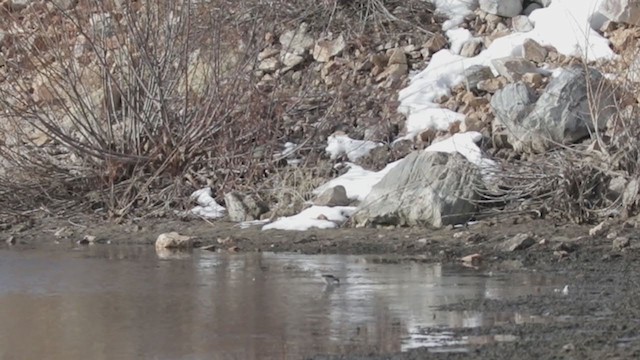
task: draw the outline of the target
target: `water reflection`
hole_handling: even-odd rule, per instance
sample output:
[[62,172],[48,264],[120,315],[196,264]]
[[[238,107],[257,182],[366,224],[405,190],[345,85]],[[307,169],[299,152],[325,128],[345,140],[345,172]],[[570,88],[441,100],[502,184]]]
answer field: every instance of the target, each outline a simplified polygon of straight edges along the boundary
[[[487,326],[493,323],[522,321],[524,314],[492,314],[436,311],[435,307],[470,298],[491,298],[551,292],[558,283],[542,275],[490,276],[469,270],[414,263],[381,264],[378,257],[342,256],[309,256],[260,253],[230,255],[195,251],[192,255],[159,259],[151,247],[94,246],[72,251],[0,251],[0,358],[93,359],[122,358],[181,359],[241,359],[296,358],[317,353],[340,353],[362,350],[382,352],[394,352],[417,346],[436,346],[457,344],[448,333],[424,334],[423,328]],[[329,273],[341,278],[340,286],[327,287],[320,275]]]

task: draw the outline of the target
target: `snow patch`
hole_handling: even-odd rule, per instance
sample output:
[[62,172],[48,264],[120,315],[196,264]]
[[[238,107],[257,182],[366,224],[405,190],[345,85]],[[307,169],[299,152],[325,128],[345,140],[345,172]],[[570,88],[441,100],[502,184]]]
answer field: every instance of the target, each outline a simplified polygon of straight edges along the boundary
[[493,160],[483,157],[481,149],[476,145],[482,138],[482,134],[478,132],[473,131],[469,132],[463,133],[458,133],[446,139],[432,144],[423,151],[429,151],[451,153],[458,153],[465,157],[470,162],[485,170],[490,170],[495,168],[496,164]]
[[330,154],[331,159],[335,159],[344,154],[348,157],[349,161],[355,161],[369,154],[370,151],[382,145],[383,144],[370,141],[352,139],[343,134],[333,134],[328,137],[327,142],[328,144],[324,151]]
[[191,213],[206,218],[214,219],[223,217],[226,213],[226,209],[222,206],[218,204],[212,196],[212,192],[211,188],[207,187],[196,191],[191,194],[190,198],[195,199],[199,205],[191,209]]
[[330,188],[340,185],[344,186],[348,199],[363,201],[370,192],[374,185],[380,181],[384,176],[402,160],[399,160],[386,165],[386,167],[378,172],[366,170],[359,166],[348,162],[349,170],[344,174],[328,182],[314,190],[314,194],[319,194]]
[[312,228],[325,229],[335,228],[347,221],[350,216],[355,212],[356,207],[339,207],[313,206],[296,215],[288,217],[284,217],[262,227],[262,230],[268,230],[272,229],[304,231]]
[[[609,46],[609,41],[598,34],[591,26],[599,23],[600,15],[596,12],[603,0],[554,0],[549,7],[536,10],[529,18],[534,25],[533,31],[522,33],[514,33],[497,39],[485,50],[475,57],[468,58],[457,55],[455,51],[460,40],[464,38],[464,33],[448,29],[447,34],[452,41],[452,50],[444,49],[434,54],[426,69],[411,78],[410,84],[399,92],[400,105],[398,110],[407,116],[407,127],[413,135],[427,129],[445,130],[450,124],[461,119],[463,115],[454,115],[450,110],[442,109],[434,100],[442,96],[451,96],[450,89],[464,81],[462,74],[464,70],[474,65],[490,66],[495,73],[491,60],[509,56],[521,56],[522,45],[526,39],[532,39],[544,46],[552,46],[564,55],[582,57],[589,61],[614,59],[616,56]],[[466,1],[443,1],[435,1],[436,7],[441,6],[445,9],[451,9],[451,16],[463,16]],[[470,9],[475,8],[468,4]]]

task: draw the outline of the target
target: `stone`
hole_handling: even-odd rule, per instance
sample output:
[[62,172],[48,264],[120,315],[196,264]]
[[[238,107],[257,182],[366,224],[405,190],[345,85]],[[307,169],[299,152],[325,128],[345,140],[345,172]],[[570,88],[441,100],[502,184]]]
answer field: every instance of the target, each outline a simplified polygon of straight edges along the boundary
[[491,99],[490,104],[493,112],[495,116],[495,120],[492,125],[494,131],[498,131],[503,127],[508,129],[510,124],[515,123],[520,123],[531,111],[535,103],[536,99],[535,95],[531,88],[524,82],[516,82],[518,83],[508,84],[494,94]]
[[297,55],[303,55],[307,50],[311,49],[314,45],[314,38],[307,34],[308,25],[306,23],[302,23],[298,29],[294,30],[286,31],[280,36],[279,41],[282,46],[283,51],[286,53],[291,53]]
[[376,76],[376,81],[380,82],[386,79],[398,79],[408,74],[408,65],[404,64],[394,64],[389,66],[381,73]]
[[503,77],[493,77],[495,78],[483,80],[478,82],[477,87],[478,90],[485,91],[489,93],[494,93],[503,88],[507,84],[507,80]]
[[262,61],[266,59],[271,58],[279,54],[280,52],[281,51],[275,48],[267,48],[263,50],[258,54],[258,61]]
[[399,48],[395,48],[397,49],[392,50],[389,57],[388,61],[387,66],[390,66],[396,64],[403,65],[407,65],[407,60],[405,52],[401,49]]
[[604,0],[600,6],[599,12],[610,20],[612,21],[625,23],[637,26],[640,25],[640,3],[636,0]]
[[524,250],[532,246],[536,243],[535,237],[531,234],[521,233],[516,235],[502,243],[502,248],[504,251],[511,252],[522,250]]
[[[556,144],[571,144],[588,136],[597,128],[604,129],[608,121],[616,112],[616,103],[613,97],[614,91],[612,86],[599,71],[590,68],[587,74],[584,68],[578,65],[564,69],[551,79],[545,90],[533,105],[524,103],[514,110],[514,103],[522,93],[503,89],[492,98],[491,105],[496,117],[494,122],[506,129],[509,142],[517,152],[544,152]],[[598,104],[597,108],[593,109],[592,104]],[[533,98],[529,97],[525,99],[530,102]],[[527,115],[523,116],[526,110],[530,110]],[[524,96],[520,96],[519,100],[525,100]],[[599,89],[594,92],[590,89]]]
[[156,250],[169,249],[191,249],[193,246],[193,238],[189,236],[180,235],[179,233],[175,232],[166,233],[160,234],[156,240],[155,245]]
[[461,258],[460,257],[460,261],[462,261],[463,265],[470,266],[477,266],[481,264],[482,260],[483,259],[481,254],[475,253],[474,254],[468,255]]
[[380,180],[358,207],[353,217],[355,226],[408,226],[419,225],[439,228],[452,224],[459,224],[467,222],[477,209],[474,201],[479,197],[475,187],[483,181],[479,169],[460,155],[437,152],[415,151],[410,154]]
[[537,68],[534,63],[530,61],[520,57],[505,57],[503,58],[493,59],[492,62],[493,66],[500,75],[504,77],[510,82],[515,82],[520,80],[525,73],[536,72]]
[[512,25],[513,29],[519,32],[527,32],[532,31],[534,27],[528,17],[523,15],[519,15],[512,18]]
[[540,88],[543,84],[544,80],[543,76],[539,73],[527,73],[522,76],[522,81],[526,83],[533,88]]
[[471,40],[464,43],[460,52],[460,55],[466,57],[473,57],[479,54],[482,48],[482,42],[478,40]]
[[615,238],[612,242],[612,248],[615,250],[622,250],[629,247],[630,245],[630,239],[627,237],[620,236]]
[[530,3],[522,12],[522,14],[526,16],[529,16],[536,10],[543,8],[544,7],[540,4],[536,3]]
[[535,63],[543,63],[546,59],[548,54],[548,50],[533,39],[527,39],[523,42],[522,49],[522,57],[527,60],[531,61]]
[[473,65],[463,71],[464,81],[465,86],[468,91],[473,90],[478,88],[478,84],[482,81],[491,79],[495,77],[490,67],[482,65]]
[[433,54],[444,48],[444,47],[448,45],[448,42],[445,36],[439,33],[436,33],[427,40],[423,46],[423,48],[428,50],[430,54]]
[[589,236],[593,237],[597,237],[602,236],[607,232],[610,226],[609,222],[605,220],[601,222],[589,230]]
[[513,17],[518,15],[522,12],[523,8],[523,0],[480,0],[479,3],[480,9],[488,13],[504,17]]
[[342,53],[342,52],[346,46],[346,42],[342,33],[339,37],[333,40],[323,40],[317,41],[314,47],[312,55],[314,59],[319,62],[327,62],[333,57],[337,56]]
[[10,0],[9,2],[11,11],[20,11],[27,8],[30,4],[31,4],[32,0]]
[[347,198],[346,190],[343,185],[339,185],[327,189],[317,196],[317,198],[313,201],[314,205],[321,206],[327,206],[331,207],[338,206],[347,206],[351,203],[348,197]]
[[250,194],[246,195],[236,192],[232,192],[225,194],[224,199],[228,215],[231,221],[238,222],[258,220],[260,219],[261,215],[269,211],[268,206],[254,195]]
[[17,242],[16,237],[14,236],[9,236],[5,241],[6,244],[11,246],[16,244]]
[[288,68],[292,68],[304,62],[304,57],[300,55],[293,53],[292,53],[287,52],[282,55],[280,60],[281,60],[284,65]]

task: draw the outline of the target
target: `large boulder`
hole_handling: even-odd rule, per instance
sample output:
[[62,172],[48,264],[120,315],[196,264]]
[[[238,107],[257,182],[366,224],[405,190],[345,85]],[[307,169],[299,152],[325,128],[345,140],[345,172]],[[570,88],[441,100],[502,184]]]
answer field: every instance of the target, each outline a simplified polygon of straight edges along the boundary
[[640,3],[636,0],[604,0],[601,4],[599,11],[610,20],[616,22],[621,22],[636,25],[640,25]]
[[586,70],[580,66],[575,66],[563,70],[551,79],[543,94],[531,105],[532,95],[523,89],[527,86],[520,82],[506,87],[495,94],[491,102],[495,117],[496,126],[504,129],[508,137],[508,141],[517,151],[528,152],[544,152],[555,144],[570,144],[588,136],[597,128],[602,130],[610,118],[616,111],[612,85],[596,69]]
[[356,210],[353,219],[357,227],[382,225],[409,226],[419,225],[439,228],[451,224],[459,224],[468,221],[477,209],[474,200],[478,198],[477,186],[483,182],[479,169],[459,154],[421,151],[411,153],[378,182]]

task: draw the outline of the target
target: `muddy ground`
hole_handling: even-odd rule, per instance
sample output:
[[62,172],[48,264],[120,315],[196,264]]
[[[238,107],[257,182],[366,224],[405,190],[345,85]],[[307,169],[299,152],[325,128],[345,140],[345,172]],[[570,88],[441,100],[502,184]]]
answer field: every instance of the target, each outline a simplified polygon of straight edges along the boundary
[[[63,220],[41,219],[4,226],[0,235],[2,247],[29,248],[44,246],[91,246],[77,243],[87,235],[95,236],[95,242],[117,244],[153,244],[159,233],[173,231],[197,237],[198,246],[215,251],[244,252],[255,251],[360,254],[397,255],[395,261],[417,261],[455,263],[485,271],[493,269],[504,272],[536,271],[561,274],[566,277],[569,291],[557,296],[533,296],[502,301],[492,300],[472,301],[448,305],[451,309],[490,312],[506,310],[540,316],[541,322],[521,324],[509,323],[498,326],[454,330],[459,335],[490,340],[467,346],[464,353],[452,352],[435,353],[422,349],[399,354],[379,355],[366,354],[342,356],[318,355],[312,359],[449,359],[468,358],[491,359],[617,359],[640,358],[640,234],[632,222],[610,224],[594,236],[588,235],[592,226],[569,225],[546,220],[507,219],[486,221],[466,227],[437,230],[419,229],[345,229],[301,232],[261,231],[259,226],[243,229],[232,223],[157,219],[115,224],[88,217],[79,217]],[[480,260],[465,264],[459,259],[470,254],[480,254]],[[516,336],[516,341],[492,341],[496,335]],[[510,242],[517,234],[530,240],[518,241],[519,247]]]

